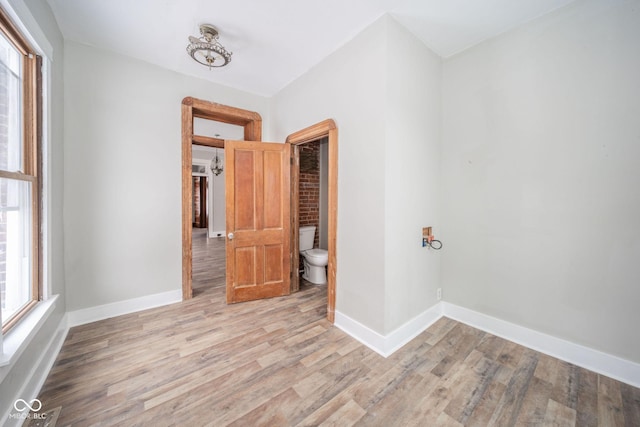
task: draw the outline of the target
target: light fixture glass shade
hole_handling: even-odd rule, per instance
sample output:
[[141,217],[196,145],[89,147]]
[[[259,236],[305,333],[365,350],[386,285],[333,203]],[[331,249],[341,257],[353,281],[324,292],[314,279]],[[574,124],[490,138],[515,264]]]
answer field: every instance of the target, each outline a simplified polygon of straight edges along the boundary
[[188,37],[190,42],[186,49],[188,54],[197,62],[210,68],[215,67],[222,67],[228,64],[231,60],[232,52],[227,51],[218,41],[218,32],[213,26],[203,23],[200,27],[201,38],[197,38],[192,36]]
[[224,170],[223,165],[218,155],[218,151],[216,149],[216,153],[215,156],[211,161],[210,168],[212,172],[215,176],[219,176]]

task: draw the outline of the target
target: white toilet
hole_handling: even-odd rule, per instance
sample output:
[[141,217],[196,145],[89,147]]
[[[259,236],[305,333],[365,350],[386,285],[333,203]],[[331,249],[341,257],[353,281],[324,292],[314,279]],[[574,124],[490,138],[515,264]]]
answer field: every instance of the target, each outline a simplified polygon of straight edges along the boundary
[[303,278],[308,281],[314,284],[326,284],[326,272],[325,268],[328,263],[328,251],[323,249],[313,248],[316,226],[305,226],[299,228],[299,247],[300,253],[303,258],[304,268]]

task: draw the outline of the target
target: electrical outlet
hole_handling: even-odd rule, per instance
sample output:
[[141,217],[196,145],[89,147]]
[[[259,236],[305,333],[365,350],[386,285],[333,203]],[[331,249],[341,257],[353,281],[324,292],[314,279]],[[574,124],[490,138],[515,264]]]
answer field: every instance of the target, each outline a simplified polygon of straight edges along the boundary
[[442,290],[441,288],[437,288],[437,300],[441,300],[442,298]]

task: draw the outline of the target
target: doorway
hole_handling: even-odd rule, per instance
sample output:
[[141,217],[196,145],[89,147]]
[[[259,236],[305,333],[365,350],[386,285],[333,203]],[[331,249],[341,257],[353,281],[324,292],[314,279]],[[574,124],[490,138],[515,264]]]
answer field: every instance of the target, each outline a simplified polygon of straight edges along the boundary
[[333,324],[335,317],[337,261],[337,209],[338,149],[338,132],[334,120],[328,119],[290,135],[285,142],[292,145],[293,160],[291,167],[291,199],[292,214],[291,233],[292,263],[295,267],[296,274],[292,275],[291,287],[293,292],[299,290],[299,276],[296,272],[299,261],[299,206],[300,202],[299,185],[300,175],[299,177],[300,146],[307,143],[320,140],[326,140],[327,146],[327,192],[326,233],[328,257],[327,272],[327,319]]
[[185,97],[182,102],[182,286],[183,300],[193,298],[193,245],[192,210],[193,189],[191,184],[193,156],[192,149],[193,145],[218,148],[224,148],[224,140],[219,138],[194,134],[194,118],[200,118],[235,125],[242,126],[244,130],[244,140],[260,141],[262,137],[262,117],[257,113],[224,105],[201,100],[190,97]]
[[[292,175],[298,175],[298,214],[297,219],[300,236],[306,229],[307,236],[306,247],[300,247],[301,254],[305,249],[319,249],[327,251],[328,247],[327,236],[327,214],[328,210],[327,201],[327,148],[328,142],[326,137],[322,139],[294,146],[294,160],[293,164],[297,171],[292,171]],[[302,282],[306,280],[310,284],[322,284],[326,284],[326,266],[312,269],[309,265],[305,271],[304,255],[301,255],[298,266],[303,275]],[[296,189],[291,189],[293,195]]]
[[[225,174],[221,166],[224,162],[224,150],[200,145],[192,145],[192,152],[193,178],[194,184],[192,188],[193,205],[192,250],[192,295],[196,297],[217,288],[224,288],[226,277],[225,242],[225,192],[224,188]],[[202,135],[220,136],[242,138],[242,128],[202,119],[195,118],[194,123],[194,133]]]
[[[244,141],[261,141],[262,122],[261,117],[258,113],[188,97],[182,101],[182,222],[183,240],[182,244],[183,274],[183,300],[192,298],[192,240],[191,205],[192,197],[191,174],[192,163],[191,150],[192,144],[221,148],[225,148],[225,141],[221,139],[195,135],[193,127],[193,118],[198,117],[244,127]],[[326,137],[328,141],[328,191],[327,236],[328,255],[327,278],[327,319],[333,324],[335,315],[337,258],[336,250],[337,216],[337,146],[338,138],[337,128],[333,120],[329,119],[289,135],[285,142],[293,147],[297,145]],[[290,253],[285,256],[299,260],[297,215],[290,215]],[[296,292],[299,288],[299,282],[291,280],[291,291]],[[297,277],[297,267],[291,269],[291,277]],[[291,204],[291,209],[296,209],[297,201]],[[227,234],[235,231],[227,229]],[[229,282],[229,271],[226,278]]]

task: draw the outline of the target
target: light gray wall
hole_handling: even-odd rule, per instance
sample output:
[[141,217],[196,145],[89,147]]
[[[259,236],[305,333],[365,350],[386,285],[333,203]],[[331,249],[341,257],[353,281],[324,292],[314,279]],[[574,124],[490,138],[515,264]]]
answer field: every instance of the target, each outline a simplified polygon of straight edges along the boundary
[[441,59],[389,16],[384,16],[316,67],[275,96],[272,105],[273,123],[278,139],[284,139],[288,134],[327,118],[335,118],[339,129],[337,287],[336,310],[382,334],[388,333],[436,303],[436,289],[440,279],[439,255],[421,247],[422,226],[439,226],[439,180],[441,115],[440,111]]
[[65,284],[63,256],[62,200],[63,196],[63,158],[62,154],[63,138],[63,64],[64,48],[62,36],[48,4],[43,0],[14,0],[9,3],[19,9],[26,5],[31,15],[53,49],[51,68],[50,121],[49,145],[47,149],[51,152],[49,162],[49,183],[51,192],[49,196],[51,203],[49,215],[50,219],[48,233],[50,241],[50,260],[47,266],[49,270],[48,280],[52,294],[59,294],[55,310],[50,316],[15,363],[0,369],[10,371],[1,373],[3,379],[0,383],[0,416],[11,410],[14,401],[18,398],[30,398],[30,396],[18,394],[32,391],[37,388],[32,375],[40,375],[43,367],[38,364],[51,339],[55,334],[65,311],[64,297],[65,293]]
[[339,129],[338,170],[338,206],[336,310],[379,332],[384,331],[384,217],[384,144],[385,136],[383,95],[386,85],[386,68],[382,59],[386,54],[386,19],[380,19],[315,67],[274,96],[271,105],[273,131],[272,140],[284,141],[289,134],[329,118],[334,118]]
[[640,363],[640,341],[638,337],[640,289],[640,119],[640,1],[581,1],[447,60],[444,69],[444,144],[443,167],[444,219],[443,284],[446,301]]
[[[195,117],[194,120],[194,127],[193,131],[195,135],[215,137],[222,139],[242,140],[244,136],[244,127],[242,126],[234,125],[212,120]],[[203,146],[195,146],[199,148]]]
[[441,106],[442,60],[420,41],[392,18],[388,18],[387,31],[388,38],[387,75],[387,87],[385,100],[386,140],[384,154],[385,164],[385,334],[390,332],[437,303],[436,290],[440,285],[440,253],[422,247],[422,227],[432,226],[437,234],[441,228],[440,216]]
[[73,42],[67,41],[65,45],[65,253],[67,288],[67,309],[71,311],[163,292],[181,289],[181,100],[189,96],[256,111],[268,122],[268,101],[264,98],[169,71],[137,60]]

